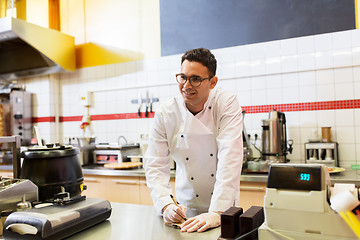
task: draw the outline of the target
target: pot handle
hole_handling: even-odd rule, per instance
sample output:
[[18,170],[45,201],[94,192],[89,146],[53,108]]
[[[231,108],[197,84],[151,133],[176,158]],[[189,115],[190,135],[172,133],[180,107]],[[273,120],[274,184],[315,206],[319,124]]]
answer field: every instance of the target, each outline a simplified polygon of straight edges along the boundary
[[37,141],[39,147],[43,147],[42,141],[40,135],[38,126],[34,126],[35,135],[37,140]]

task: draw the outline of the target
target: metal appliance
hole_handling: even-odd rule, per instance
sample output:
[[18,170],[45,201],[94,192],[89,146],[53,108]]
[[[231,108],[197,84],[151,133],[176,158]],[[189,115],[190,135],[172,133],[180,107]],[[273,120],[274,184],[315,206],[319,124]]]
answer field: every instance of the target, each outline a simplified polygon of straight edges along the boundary
[[331,192],[330,177],[327,167],[322,164],[272,164],[270,167],[266,192],[264,200],[265,217],[265,221],[258,230],[260,240],[301,239],[313,240],[326,239],[340,239],[344,240],[357,239],[355,234],[338,213],[331,209],[329,202]]
[[73,146],[74,147],[78,148],[80,152],[79,157],[80,162],[81,166],[85,166],[94,164],[94,151],[96,148],[95,137],[68,137],[70,138],[66,138],[64,144]]
[[17,204],[25,200],[31,202],[38,201],[38,187],[33,183],[30,180],[24,179],[2,178],[0,175],[0,213],[4,211],[9,210],[16,211],[17,207]]
[[243,130],[242,134],[243,142],[243,166],[246,166],[247,161],[248,162],[252,159],[253,155],[250,142],[249,135],[247,133],[244,122],[245,115],[245,111],[242,112],[243,120]]
[[96,147],[95,142],[95,137],[87,137],[89,138],[81,137],[83,138],[78,138],[77,137],[80,151],[80,162],[82,166],[91,165],[93,162],[94,164],[94,151]]
[[[0,184],[0,207],[12,211],[15,205],[19,210],[19,206],[27,206],[19,211],[13,212],[8,215],[3,228],[3,235],[5,239],[62,239],[105,220],[111,216],[111,206],[109,201],[100,199],[86,199],[86,196],[71,193],[72,188],[68,188],[68,178],[63,176],[58,178],[57,185],[61,185],[59,192],[55,194],[49,193],[47,199],[42,199],[38,203],[39,188],[41,187],[44,194],[44,186],[40,185],[38,186],[26,179],[6,179],[4,183],[5,186],[3,190]],[[48,169],[44,169],[32,172],[30,177],[35,180],[40,176],[45,174],[57,177],[55,173],[73,172],[74,164],[80,165],[77,158],[78,150],[70,146],[69,148],[53,145],[55,146],[47,146],[48,149],[41,148],[31,153],[30,150],[21,153],[25,157],[24,162],[35,161],[48,162]],[[12,136],[10,137],[0,137],[0,143],[10,143],[13,151],[13,175],[17,178],[22,171],[20,161],[20,136]],[[87,188],[80,184],[80,192]],[[54,163],[52,160],[56,160],[58,165],[51,168]],[[63,159],[67,163],[61,163]],[[55,185],[54,190],[58,188]]]
[[94,150],[96,149],[95,138],[96,137],[78,137],[77,140],[77,145],[74,145],[79,148],[80,152],[79,159],[80,157],[80,162],[82,166],[90,165],[94,163]]
[[83,174],[79,160],[79,150],[71,146],[48,144],[46,146],[40,147],[40,146],[28,148],[27,150],[21,152],[20,157],[23,158],[20,177],[24,179],[29,179],[37,185],[39,189],[39,201],[49,201],[58,198],[58,193],[62,193],[66,190],[70,198],[76,198],[81,195],[81,194],[84,189],[84,181]]
[[330,167],[338,167],[339,165],[338,148],[338,143],[336,142],[307,142],[309,143],[305,143],[305,162],[308,163],[313,163],[324,164]]
[[10,240],[26,240],[33,239],[52,240],[63,239],[78,232],[97,224],[109,218],[112,210],[109,201],[100,199],[89,198],[82,201],[64,205],[56,204],[39,206],[29,210],[15,212],[9,215],[4,223],[3,234],[5,239]]
[[31,141],[32,135],[32,124],[31,101],[31,93],[26,91],[23,88],[11,85],[9,85],[0,89],[0,136],[4,136],[19,135],[21,140],[21,145],[29,145]]
[[74,37],[65,34],[58,31],[38,26],[17,18],[7,17],[2,17],[0,21],[0,81],[9,82],[13,79],[32,76],[49,74],[64,71],[75,71],[76,67],[75,58],[75,42]]
[[278,111],[274,110],[269,112],[268,119],[262,120],[262,159],[271,163],[286,163],[287,161],[286,156],[289,151],[290,155],[292,151],[292,140],[287,141],[286,125],[286,121],[285,114]]
[[114,144],[104,143],[106,144],[97,144],[94,151],[94,159],[96,164],[105,164],[115,162],[127,162],[131,161],[131,157],[136,156],[138,156],[142,158],[142,151],[140,147],[140,144],[128,144],[124,145]]

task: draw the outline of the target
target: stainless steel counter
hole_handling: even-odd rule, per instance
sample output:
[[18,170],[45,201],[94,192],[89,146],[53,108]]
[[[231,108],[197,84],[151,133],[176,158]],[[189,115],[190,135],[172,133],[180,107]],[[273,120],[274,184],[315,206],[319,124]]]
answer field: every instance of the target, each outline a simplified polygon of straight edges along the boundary
[[[136,169],[132,170],[115,170],[107,169],[103,167],[95,166],[83,166],[83,174],[95,175],[112,176],[138,176],[145,177],[145,172],[143,168]],[[360,187],[360,170],[353,170],[349,168],[343,172],[335,173],[330,174],[332,184],[337,183],[354,183]],[[240,181],[249,182],[267,182],[268,175],[263,173],[242,173],[241,178],[240,176]],[[175,177],[175,172],[173,169],[171,172],[171,177]]]
[[[86,175],[114,176],[126,176],[145,177],[145,172],[143,168],[134,169],[130,170],[114,170],[95,165],[89,166],[83,166],[83,173]],[[360,187],[360,170],[353,170],[349,168],[344,172],[336,173],[331,174],[331,180],[332,184],[337,183],[354,183]],[[240,181],[249,182],[267,182],[268,175],[263,173],[242,173],[241,178],[240,176]],[[8,170],[12,171],[12,165],[0,165],[0,170]],[[175,172],[173,169],[171,172],[171,177],[175,177]]]
[[[86,175],[93,175],[112,176],[138,176],[143,177],[145,176],[145,172],[144,168],[140,168],[125,170],[118,170],[108,169],[104,167],[95,165],[91,165],[89,166],[83,166],[83,174]],[[172,176],[175,176],[175,171],[171,171]]]
[[165,226],[161,217],[156,212],[154,207],[150,206],[139,205],[119,203],[111,203],[112,207],[112,213],[110,218],[106,221],[92,227],[66,239],[69,240],[79,240],[83,239],[102,240],[129,240],[140,239],[145,240],[149,239],[164,240],[179,240],[183,239],[189,240],[193,239],[200,240],[208,240],[217,239],[220,235],[220,227],[201,233],[190,233],[182,232],[178,229]]
[[[130,170],[114,170],[105,168],[100,166],[92,165],[90,166],[84,166],[83,169],[83,173],[86,175],[92,175],[113,176],[136,176],[145,177],[145,170],[142,168]],[[242,173],[240,181],[244,181],[263,182],[267,182],[267,174],[243,174]],[[175,177],[175,170],[171,170],[171,177]]]

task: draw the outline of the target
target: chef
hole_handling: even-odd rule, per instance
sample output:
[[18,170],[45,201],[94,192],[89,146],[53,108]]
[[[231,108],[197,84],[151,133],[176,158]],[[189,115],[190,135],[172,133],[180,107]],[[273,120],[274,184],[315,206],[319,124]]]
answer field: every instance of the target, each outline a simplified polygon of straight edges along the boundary
[[[169,100],[162,105],[156,113],[150,135],[148,149],[145,155],[144,164],[147,182],[155,207],[166,223],[184,222],[180,225],[181,231],[194,232],[201,232],[220,225],[220,214],[232,206],[239,206],[240,188],[240,177],[243,157],[242,132],[243,124],[242,111],[235,94],[229,92],[216,87],[218,80],[216,73],[217,62],[214,56],[208,49],[200,48],[187,51],[181,58],[181,72],[175,76],[180,91],[180,95]],[[176,163],[175,190],[177,201],[181,204],[175,204],[172,198],[172,189],[169,184],[170,176],[170,154]],[[195,212],[195,217],[187,218],[187,212]]]

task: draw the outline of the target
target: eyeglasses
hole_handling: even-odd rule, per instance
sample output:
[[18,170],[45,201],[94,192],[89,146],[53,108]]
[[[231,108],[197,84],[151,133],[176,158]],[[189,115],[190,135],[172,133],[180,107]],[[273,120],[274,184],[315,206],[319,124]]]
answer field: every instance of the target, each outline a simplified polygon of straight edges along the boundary
[[202,78],[199,76],[192,76],[188,77],[183,74],[176,74],[176,81],[180,84],[185,84],[188,79],[192,87],[197,87],[201,85],[202,81],[213,78],[211,77],[206,78]]

